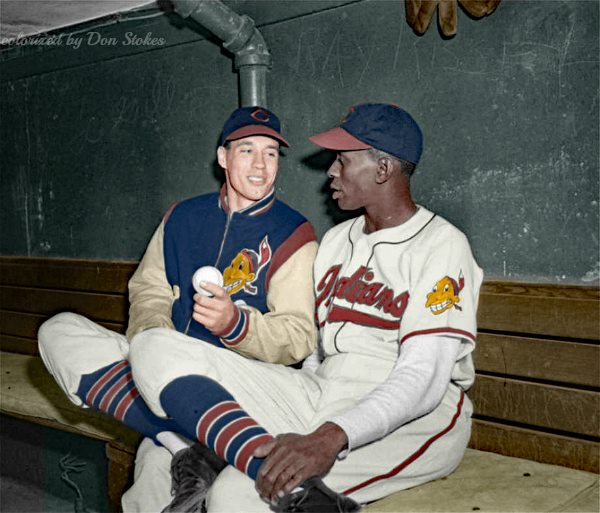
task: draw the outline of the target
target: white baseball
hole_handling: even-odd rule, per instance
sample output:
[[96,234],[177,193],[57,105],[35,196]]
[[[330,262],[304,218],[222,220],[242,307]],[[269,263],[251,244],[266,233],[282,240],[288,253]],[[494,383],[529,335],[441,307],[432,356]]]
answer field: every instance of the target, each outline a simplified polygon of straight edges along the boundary
[[200,282],[212,283],[222,287],[223,285],[223,277],[220,271],[216,268],[212,266],[203,266],[196,270],[192,278],[192,284],[197,293],[206,296],[213,297],[211,293],[201,287]]

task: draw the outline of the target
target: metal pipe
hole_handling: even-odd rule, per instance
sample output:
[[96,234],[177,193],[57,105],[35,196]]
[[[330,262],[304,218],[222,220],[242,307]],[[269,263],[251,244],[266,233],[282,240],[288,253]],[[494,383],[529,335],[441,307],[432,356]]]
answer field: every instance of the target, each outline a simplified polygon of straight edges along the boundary
[[177,13],[184,18],[190,17],[224,41],[223,46],[235,55],[234,63],[239,75],[240,106],[260,106],[267,107],[266,80],[267,71],[271,66],[272,59],[265,41],[260,32],[256,28],[252,19],[245,15],[239,15],[218,0],[171,0]]
[[239,82],[240,102],[241,106],[252,106],[256,105],[260,106],[267,107],[266,76],[267,67],[261,66],[242,66],[239,70]]

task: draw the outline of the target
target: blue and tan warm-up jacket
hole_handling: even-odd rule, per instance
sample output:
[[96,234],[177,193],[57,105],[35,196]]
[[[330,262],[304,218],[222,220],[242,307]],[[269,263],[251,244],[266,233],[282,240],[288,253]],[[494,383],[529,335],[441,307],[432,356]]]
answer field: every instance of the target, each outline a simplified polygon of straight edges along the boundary
[[[186,200],[172,207],[157,229],[138,268],[129,283],[130,317],[127,335],[130,340],[137,332],[153,327],[171,328],[216,345],[228,347],[243,355],[265,361],[287,364],[302,360],[316,348],[316,333],[314,319],[313,264],[317,248],[315,233],[310,223],[299,213],[275,198],[274,192],[244,210],[233,212],[228,209],[224,187],[221,192],[203,195]],[[192,276],[196,269],[206,265],[217,267],[224,276],[224,287],[236,305],[236,315],[223,333],[214,334],[192,319],[193,295]]]

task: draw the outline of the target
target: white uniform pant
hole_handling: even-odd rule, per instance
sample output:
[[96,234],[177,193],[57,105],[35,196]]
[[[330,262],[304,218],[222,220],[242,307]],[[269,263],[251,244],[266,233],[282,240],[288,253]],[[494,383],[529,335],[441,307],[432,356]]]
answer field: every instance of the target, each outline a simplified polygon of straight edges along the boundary
[[[48,368],[74,402],[81,403],[75,394],[81,376],[123,358],[129,359],[137,388],[152,411],[159,416],[166,416],[158,398],[164,387],[176,378],[189,375],[204,375],[221,384],[251,416],[272,435],[289,432],[308,433],[339,411],[352,406],[387,376],[394,363],[358,355],[342,354],[330,358],[314,373],[248,359],[226,349],[219,348],[171,330],[160,328],[145,331],[134,337],[128,349],[123,337],[72,314],[62,314],[47,322],[40,331],[40,351]],[[338,460],[324,480],[328,486],[339,492],[348,491],[358,502],[369,502],[393,493],[449,474],[457,467],[464,453],[470,434],[471,402],[457,386],[450,385],[440,405],[432,412],[403,426],[382,439],[353,450],[343,459]],[[211,489],[208,499],[208,512],[270,512],[268,505],[261,500],[254,489],[254,482],[236,469],[230,466],[223,471]],[[138,472],[139,489],[144,489],[142,472]],[[146,456],[138,453],[138,464]]]
[[[158,415],[165,415],[159,397],[165,386],[178,377],[193,375],[207,376],[227,389],[244,410],[272,435],[290,432],[309,433],[335,414],[355,404],[387,377],[394,363],[362,355],[342,354],[329,358],[315,373],[243,358],[231,351],[223,350],[162,328],[142,332],[131,343],[130,356],[135,382],[150,408]],[[399,490],[411,487],[446,475],[453,471],[462,459],[470,434],[471,402],[457,386],[450,385],[440,405],[432,412],[396,430],[383,439],[353,450],[343,459],[337,461],[324,481],[336,491],[350,491],[352,497],[361,502],[372,501]],[[228,467],[219,476],[209,495],[209,511],[228,513],[236,512],[269,511],[268,506],[260,500],[250,479],[232,467]]]
[[136,455],[134,473],[134,484],[122,497],[121,502],[123,513],[157,513],[172,501],[170,468],[172,459],[171,453],[163,447],[156,445],[150,438],[146,438],[141,442]]

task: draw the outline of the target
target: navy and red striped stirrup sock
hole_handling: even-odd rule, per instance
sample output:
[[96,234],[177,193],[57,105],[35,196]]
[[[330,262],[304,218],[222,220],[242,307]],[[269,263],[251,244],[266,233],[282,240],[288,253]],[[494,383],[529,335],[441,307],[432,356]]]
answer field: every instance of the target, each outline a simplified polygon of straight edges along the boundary
[[156,435],[163,431],[174,431],[175,424],[169,419],[161,419],[152,413],[140,395],[132,379],[131,368],[128,362],[124,360],[111,364],[81,378],[77,394],[87,405],[110,415],[142,434],[152,438],[157,442]]
[[215,381],[204,376],[185,376],[174,380],[165,387],[160,396],[161,405],[166,412],[180,427],[179,432],[191,439],[196,439],[209,448],[214,450],[217,455],[255,480],[264,458],[252,457],[254,450],[264,443],[274,439],[243,410],[230,393]]

